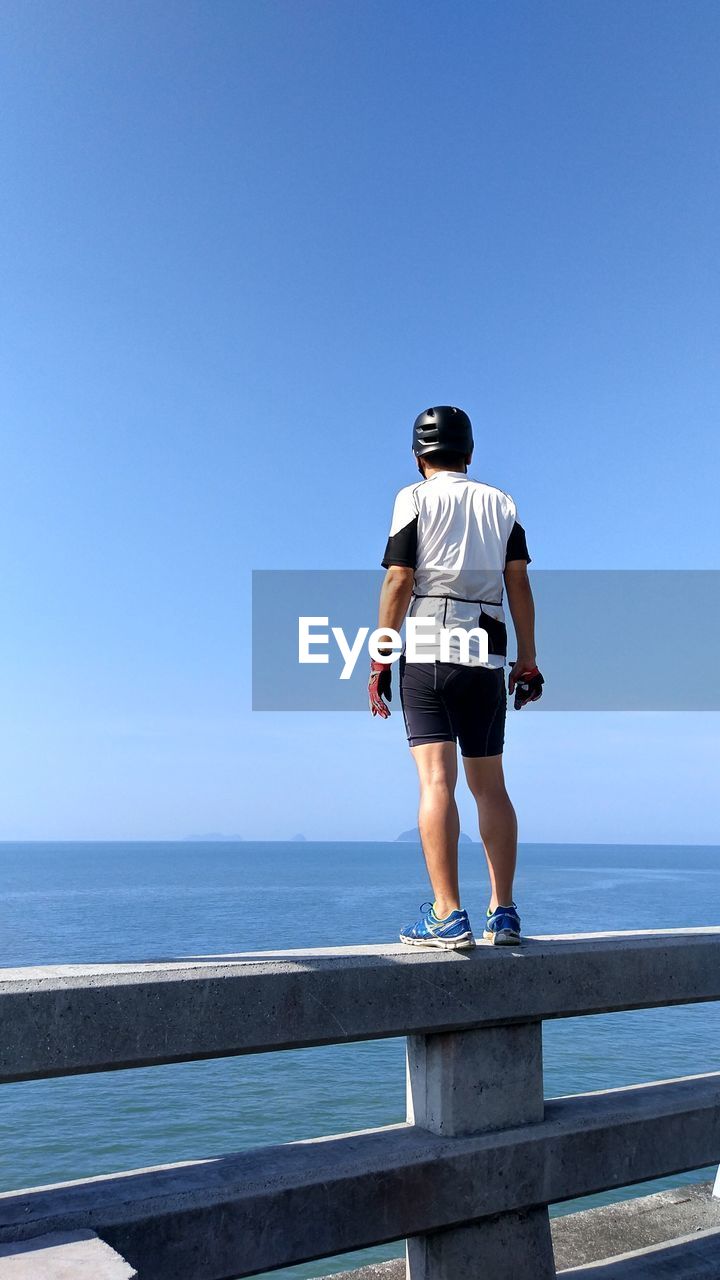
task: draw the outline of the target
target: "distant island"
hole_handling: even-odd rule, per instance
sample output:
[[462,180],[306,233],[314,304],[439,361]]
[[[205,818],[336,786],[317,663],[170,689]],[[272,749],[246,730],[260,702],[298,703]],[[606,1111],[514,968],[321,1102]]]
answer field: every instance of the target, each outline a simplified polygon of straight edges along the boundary
[[227,834],[214,832],[188,835],[184,839],[188,842],[234,842],[243,841],[243,837],[237,834]]
[[306,837],[303,833],[298,833],[291,837],[291,842],[306,842]]
[[[407,842],[420,843],[420,833],[418,827],[414,827],[399,834],[396,838],[396,842]],[[464,832],[460,832],[459,841],[463,843],[473,843],[472,838]]]

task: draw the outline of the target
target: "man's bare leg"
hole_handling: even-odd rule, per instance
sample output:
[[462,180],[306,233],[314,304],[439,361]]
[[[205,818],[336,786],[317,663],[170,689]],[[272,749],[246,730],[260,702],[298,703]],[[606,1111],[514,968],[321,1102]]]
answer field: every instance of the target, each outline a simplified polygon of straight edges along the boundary
[[468,785],[477,803],[480,833],[487,860],[491,885],[490,909],[494,910],[499,905],[508,906],[513,900],[513,884],[517,855],[517,818],[505,786],[501,754],[496,756],[464,758],[463,762]]
[[458,878],[458,863],[459,817],[454,795],[457,778],[457,751],[454,741],[420,745],[411,749],[417,767],[420,786],[419,825],[424,855],[435,898],[435,911],[441,919],[460,906]]

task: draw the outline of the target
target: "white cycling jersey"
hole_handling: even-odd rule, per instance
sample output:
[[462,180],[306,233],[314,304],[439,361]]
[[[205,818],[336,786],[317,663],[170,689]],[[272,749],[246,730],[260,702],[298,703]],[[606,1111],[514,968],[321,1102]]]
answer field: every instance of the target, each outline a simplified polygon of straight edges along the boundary
[[396,497],[383,566],[398,565],[415,569],[414,592],[408,615],[431,618],[436,622],[436,637],[429,647],[423,641],[423,650],[440,660],[439,627],[469,631],[480,626],[488,632],[490,652],[485,663],[477,637],[471,637],[467,660],[463,654],[459,638],[451,638],[448,660],[469,665],[504,666],[507,654],[507,637],[503,607],[503,570],[510,560],[530,561],[524,529],[517,521],[515,503],[509,495],[492,486],[471,479],[464,473],[444,470],[423,481],[403,488]]

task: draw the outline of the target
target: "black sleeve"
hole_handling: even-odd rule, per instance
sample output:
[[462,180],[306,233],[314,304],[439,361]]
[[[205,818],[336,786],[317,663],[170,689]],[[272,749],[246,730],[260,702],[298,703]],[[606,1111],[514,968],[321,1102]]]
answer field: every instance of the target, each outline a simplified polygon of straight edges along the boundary
[[506,552],[505,563],[516,560],[523,560],[530,564],[531,558],[528,551],[525,530],[516,520],[511,530],[506,547]]
[[415,568],[416,563],[418,518],[416,517],[388,538],[382,564],[384,568],[396,566]]
[[415,568],[416,564],[419,507],[416,501],[416,491],[420,486],[407,486],[398,493],[395,500],[390,529],[382,564],[386,569],[392,566]]

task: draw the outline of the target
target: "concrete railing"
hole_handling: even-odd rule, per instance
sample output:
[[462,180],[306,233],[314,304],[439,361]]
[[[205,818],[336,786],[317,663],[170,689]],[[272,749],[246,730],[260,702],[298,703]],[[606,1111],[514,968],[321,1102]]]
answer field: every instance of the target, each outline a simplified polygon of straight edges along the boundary
[[408,1121],[401,1124],[0,1196],[0,1252],[31,1248],[37,1238],[97,1238],[122,1257],[142,1280],[224,1280],[406,1238],[411,1280],[464,1280],[479,1268],[517,1280],[541,1280],[555,1275],[547,1205],[720,1161],[720,1073],[546,1100],[543,1089],[541,1031],[543,1019],[720,999],[720,928],[679,932],[583,935],[530,940],[515,950],[478,946],[473,952],[409,951],[399,945],[202,958],[118,966],[73,966],[0,971],[0,1083],[407,1035]]

